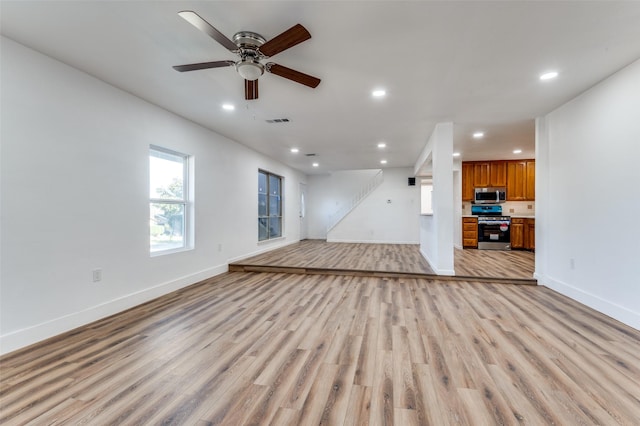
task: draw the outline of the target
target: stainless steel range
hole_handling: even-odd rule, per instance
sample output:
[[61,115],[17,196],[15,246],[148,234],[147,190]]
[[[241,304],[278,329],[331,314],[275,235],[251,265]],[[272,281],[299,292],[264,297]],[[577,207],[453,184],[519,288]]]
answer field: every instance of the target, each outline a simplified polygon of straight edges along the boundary
[[471,205],[472,214],[478,216],[478,249],[505,250],[511,250],[510,237],[510,233],[511,217],[502,215],[502,206],[498,205]]

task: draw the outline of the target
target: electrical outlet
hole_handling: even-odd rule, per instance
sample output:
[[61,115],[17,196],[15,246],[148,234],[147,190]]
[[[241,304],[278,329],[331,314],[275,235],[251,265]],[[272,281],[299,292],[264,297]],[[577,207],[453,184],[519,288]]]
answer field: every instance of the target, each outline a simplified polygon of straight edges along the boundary
[[514,209],[512,208],[510,208],[509,211],[510,213],[514,213]]
[[98,282],[102,280],[102,269],[100,268],[96,269],[95,268],[92,272],[93,282]]
[[533,209],[533,205],[529,204],[531,205],[527,205],[527,207],[530,211],[531,210]]
[[570,258],[570,269],[573,270],[575,269],[575,260],[574,258]]
[[218,252],[221,252],[222,250],[222,244],[218,244]]

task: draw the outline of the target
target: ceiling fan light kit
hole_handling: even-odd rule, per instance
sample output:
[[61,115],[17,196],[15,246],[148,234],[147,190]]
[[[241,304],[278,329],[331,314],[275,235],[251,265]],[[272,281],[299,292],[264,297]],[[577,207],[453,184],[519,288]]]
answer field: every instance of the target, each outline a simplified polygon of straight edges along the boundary
[[234,66],[239,75],[245,80],[245,99],[250,100],[258,98],[258,79],[265,71],[312,88],[317,87],[321,80],[317,78],[289,68],[270,62],[266,64],[260,63],[262,59],[268,58],[311,38],[310,33],[300,24],[295,25],[274,38],[268,41],[259,34],[248,31],[241,31],[235,34],[232,41],[196,13],[192,11],[183,11],[178,14],[198,29],[208,35],[233,53],[239,56],[241,60],[235,61],[227,60],[181,65],[172,67],[179,72]]
[[261,63],[250,60],[246,60],[237,61],[236,66],[237,73],[246,80],[253,81],[258,79],[264,72],[264,67]]

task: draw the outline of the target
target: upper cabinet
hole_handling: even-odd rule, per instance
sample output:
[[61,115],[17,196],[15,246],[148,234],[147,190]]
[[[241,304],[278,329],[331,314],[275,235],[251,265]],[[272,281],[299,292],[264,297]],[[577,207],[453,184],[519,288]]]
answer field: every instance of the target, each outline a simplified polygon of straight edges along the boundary
[[527,160],[526,171],[526,190],[525,194],[526,200],[535,200],[535,160]]
[[506,196],[508,201],[521,201],[525,200],[526,190],[526,161],[510,161],[507,167],[507,192]]
[[507,161],[507,182],[506,186],[507,192],[507,201],[531,201],[535,200],[535,160],[524,160],[520,161]]
[[462,201],[472,201],[474,197],[474,166],[472,163],[464,162],[462,164]]
[[473,201],[474,195],[474,188],[479,187],[506,187],[507,201],[531,201],[535,200],[535,160],[503,160],[495,161],[462,162],[462,201]]
[[490,167],[490,186],[495,187],[505,187],[507,182],[507,161],[494,161],[489,163]]
[[473,187],[502,187],[506,186],[506,161],[488,161],[486,162],[475,162],[463,163],[473,166]]
[[481,162],[479,163],[473,163],[473,177],[474,187],[486,187],[490,186],[490,162]]

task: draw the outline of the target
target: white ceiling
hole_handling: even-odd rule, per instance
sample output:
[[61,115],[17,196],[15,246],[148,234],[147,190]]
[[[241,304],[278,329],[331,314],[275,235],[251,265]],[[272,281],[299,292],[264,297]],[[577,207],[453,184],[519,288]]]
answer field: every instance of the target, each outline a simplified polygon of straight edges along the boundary
[[[412,167],[437,121],[454,122],[454,151],[459,151],[463,160],[534,158],[534,118],[554,109],[640,57],[640,2],[441,1],[16,1],[1,1],[1,34],[103,80],[309,174],[348,169],[381,168],[380,159],[388,160],[386,167]],[[323,79],[314,90],[268,73],[260,78],[260,99],[245,102],[242,79],[232,67],[180,73],[171,66],[187,63],[235,59],[233,54],[178,16],[180,10],[194,10],[230,38],[239,30],[251,30],[271,39],[298,22],[310,31],[312,38],[269,60]],[[561,74],[555,81],[539,82],[539,73],[554,69]],[[379,87],[387,90],[385,99],[372,99],[370,92]],[[484,130],[486,137],[478,142],[470,137],[475,130]],[[290,123],[268,124],[266,119],[288,118]],[[235,112],[221,110],[222,103],[235,103]],[[388,144],[384,151],[375,147],[380,140]],[[293,146],[301,148],[296,156],[288,151]],[[511,152],[517,147],[524,151],[518,156]],[[313,160],[321,164],[317,169],[310,166]]]

